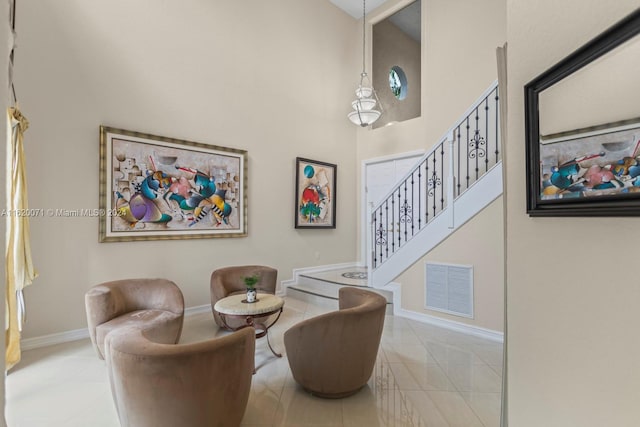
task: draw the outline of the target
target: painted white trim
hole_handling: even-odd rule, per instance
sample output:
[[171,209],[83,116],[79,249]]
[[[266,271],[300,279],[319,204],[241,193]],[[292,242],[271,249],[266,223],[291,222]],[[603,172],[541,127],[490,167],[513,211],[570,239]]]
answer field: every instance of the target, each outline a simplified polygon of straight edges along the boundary
[[295,279],[284,280],[280,282],[280,291],[277,291],[276,294],[277,295],[281,294],[279,293],[286,294],[286,289],[290,286],[296,284],[296,279],[294,278]]
[[[71,330],[32,338],[22,339],[21,342],[21,349],[24,351],[64,343],[89,338],[89,332],[87,328],[83,328],[81,329]],[[203,313],[211,313],[211,305],[209,304],[192,307],[185,308],[185,317]]]
[[363,265],[358,262],[353,262],[349,263],[333,264],[328,265],[298,268],[293,270],[293,277],[290,279],[281,281],[279,289],[276,290],[276,295],[281,296],[286,296],[286,291],[289,286],[297,284],[300,275],[307,273],[313,273],[323,271],[341,269],[355,267],[362,267]]
[[89,333],[88,329],[84,328],[69,331],[31,338],[21,340],[21,348],[23,351],[69,342],[87,338],[89,338]]
[[501,332],[459,322],[401,308],[401,300],[402,287],[399,283],[391,282],[380,289],[382,289],[393,292],[393,312],[394,316],[402,317],[423,323],[429,324],[447,329],[497,342],[504,343],[504,334]]
[[399,0],[397,3],[389,7],[385,2],[371,11],[367,11],[367,20],[372,26],[389,17],[400,10],[413,3],[416,0]]
[[[491,330],[412,311],[401,308],[401,287],[398,283],[392,282],[380,288],[392,292],[393,296],[393,311],[395,315],[424,323],[431,324],[459,332],[503,343],[503,333]],[[88,328],[83,328],[21,340],[21,347],[23,351],[89,338]],[[294,279],[280,282],[281,284],[290,283],[295,283],[295,279],[301,273],[361,266],[359,263],[345,263],[325,266],[320,266],[296,269],[294,271]],[[185,317],[212,311],[210,303],[198,306],[185,308]]]
[[475,110],[488,95],[498,87],[498,79],[496,78],[490,85],[471,105],[456,121],[454,125],[449,128],[439,140],[440,141],[444,140],[453,133],[454,129],[458,127],[463,121],[466,117],[472,114]]
[[186,308],[184,312],[185,316],[189,316],[204,313],[210,313],[212,314],[211,304],[205,304],[203,305]]
[[369,276],[370,286],[378,288],[393,280],[459,228],[503,194],[502,185],[502,163],[499,162],[473,184],[454,201],[455,207],[455,229],[448,229],[448,217],[444,214],[448,208],[441,211],[420,231],[411,239],[404,244],[396,253],[373,271]]
[[[482,95],[481,94],[457,121],[433,144],[428,152],[425,152],[420,160],[415,163],[420,163],[427,158],[440,147],[441,144],[445,144],[449,138],[450,135],[453,135],[455,129],[463,122],[465,118],[469,116],[493,90],[495,90],[498,85],[498,80],[496,79],[485,91]],[[381,206],[385,199],[395,191],[393,188],[381,201],[380,204],[374,207],[374,210]],[[413,171],[411,170],[402,178],[397,183],[401,182],[407,179]],[[473,183],[480,181],[478,180]]]
[[397,313],[393,312],[396,315],[423,323],[430,324],[465,334],[475,336],[497,342],[503,343],[504,339],[504,334],[501,332],[479,327],[458,322],[430,315],[413,311],[403,309],[399,309]]
[[401,287],[399,283],[391,282],[386,285],[382,289],[392,292],[392,297],[393,309],[394,315],[397,315],[401,309]]
[[387,162],[391,160],[399,160],[404,158],[408,158],[421,156],[425,153],[426,149],[420,149],[402,153],[397,153],[383,156],[372,158],[362,160],[362,164],[371,164]]
[[280,291],[275,293],[278,295],[286,293],[286,288],[291,285],[296,284],[298,279],[301,274],[318,272],[332,270],[349,268],[356,267],[363,267],[364,265],[358,262],[351,262],[349,263],[343,263],[309,267],[305,267],[293,269],[293,278],[286,280],[282,280],[280,283]]
[[367,159],[361,160],[360,196],[361,194],[360,211],[361,223],[360,230],[360,246],[361,250],[360,263],[366,267],[369,263],[367,258],[371,256],[367,242],[368,236],[371,234],[369,216],[369,209],[366,203],[367,197],[366,187],[367,183],[366,172],[369,165],[411,158],[416,158],[416,164],[418,159],[423,157],[426,150],[421,149],[407,152],[388,155]]
[[488,329],[434,316],[427,314],[402,309],[396,315],[421,322],[422,323],[430,324],[469,335],[475,336],[497,342],[504,343],[504,334],[501,332]]

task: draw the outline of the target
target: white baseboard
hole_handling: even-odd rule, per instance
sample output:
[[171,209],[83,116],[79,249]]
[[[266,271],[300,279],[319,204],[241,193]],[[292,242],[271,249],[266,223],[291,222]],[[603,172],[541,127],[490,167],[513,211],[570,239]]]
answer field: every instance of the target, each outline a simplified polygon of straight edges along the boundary
[[501,343],[504,343],[504,334],[500,332],[471,325],[413,311],[403,309],[399,309],[394,315],[414,320],[423,323],[429,324],[462,333]]
[[[394,315],[414,320],[423,323],[430,324],[497,342],[503,342],[504,338],[503,333],[438,317],[401,308],[401,287],[398,283],[392,282],[381,288],[393,292],[393,305]],[[23,351],[84,339],[89,338],[88,328],[82,328],[38,337],[21,339],[21,347]],[[287,286],[296,282],[297,278],[300,274],[326,270],[361,266],[361,263],[344,263],[314,267],[294,269],[294,279],[281,282],[282,288],[276,293],[280,296],[284,295]],[[185,316],[211,312],[211,304],[205,304],[199,306],[185,308]]]
[[[475,336],[496,342],[504,342],[504,333],[480,327],[443,318],[427,314],[404,309],[402,307],[401,299],[402,286],[394,281],[377,289],[389,291],[393,293],[393,311],[394,315],[417,321],[423,323],[430,324],[465,334]],[[284,290],[288,286],[296,283],[299,275],[305,273],[334,269],[334,266],[322,266],[320,267],[303,268],[294,270],[294,278],[290,280],[281,282]],[[352,267],[361,265],[358,263],[346,263],[335,266],[335,269]]]
[[31,338],[21,340],[21,349],[22,351],[43,347],[74,341],[82,339],[89,338],[89,334],[88,329],[84,328],[69,331]]
[[202,305],[193,307],[189,307],[185,309],[185,316],[189,316],[197,314],[206,313],[211,313],[212,315],[212,311],[211,304],[206,304]]
[[[89,333],[87,328],[72,330],[38,337],[23,339],[21,341],[21,350],[25,351],[38,348],[89,338]],[[204,313],[211,313],[211,305],[209,304],[198,306],[185,308],[185,316],[189,316]]]
[[393,292],[393,307],[395,316],[406,318],[420,322],[437,326],[465,334],[475,336],[496,342],[504,343],[504,333],[480,327],[443,318],[427,314],[404,309],[401,307],[401,294],[402,286],[396,282],[392,282],[379,289],[384,289]]

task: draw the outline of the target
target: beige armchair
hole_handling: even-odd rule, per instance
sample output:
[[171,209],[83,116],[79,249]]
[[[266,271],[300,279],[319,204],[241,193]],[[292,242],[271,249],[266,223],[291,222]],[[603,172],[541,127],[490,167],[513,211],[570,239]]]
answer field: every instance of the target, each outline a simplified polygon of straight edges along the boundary
[[284,342],[289,363],[293,377],[303,388],[315,395],[328,398],[341,398],[354,394],[367,383],[373,371],[383,330],[386,308],[386,299],[379,294],[366,290],[348,287],[344,287],[339,290],[339,310],[305,320],[288,329],[284,335]]
[[[258,294],[263,293],[275,294],[277,277],[277,270],[268,266],[252,265],[247,265],[243,266],[232,266],[218,269],[213,271],[210,280],[211,304],[213,314],[216,324],[222,328],[226,328],[219,315],[213,308],[217,301],[227,296],[246,292],[246,286],[243,279],[246,277],[256,275],[259,277],[256,287]],[[234,329],[246,324],[243,319],[227,319],[228,324]],[[262,322],[267,319],[256,318],[255,322]]]
[[136,328],[128,327],[111,332],[106,338],[105,347],[108,371],[113,398],[122,427],[174,427],[178,426],[201,427],[235,427],[240,425],[248,402],[254,366],[255,332],[253,328],[247,328],[222,337],[189,344],[158,344],[147,339],[144,332]]
[[128,279],[102,283],[91,288],[85,295],[85,302],[89,333],[93,344],[100,358],[104,358],[104,343],[106,335],[115,329],[126,326],[135,326],[145,331],[146,335],[155,342],[173,344],[178,342],[182,330],[184,314],[184,301],[182,293],[176,284],[168,280],[162,279]]

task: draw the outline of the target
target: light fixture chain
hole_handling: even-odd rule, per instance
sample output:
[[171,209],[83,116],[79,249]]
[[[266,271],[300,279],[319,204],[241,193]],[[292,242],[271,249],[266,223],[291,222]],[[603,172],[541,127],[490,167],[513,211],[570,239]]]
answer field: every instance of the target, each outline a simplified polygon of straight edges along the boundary
[[[360,78],[360,84],[356,92],[357,96],[356,100],[352,102],[352,106],[355,111],[348,114],[348,118],[355,124],[364,127],[369,126],[379,118],[381,112],[374,109],[376,105],[381,105],[378,97],[366,72],[366,0],[363,0],[363,13],[362,22],[363,31],[362,44],[362,72]],[[368,82],[369,86],[364,85],[365,78]]]
[[363,0],[363,47],[362,49],[363,53],[362,58],[363,56],[363,75],[366,71],[365,62],[365,56],[366,48],[365,50],[366,42],[366,28],[365,23],[366,19],[366,0]]

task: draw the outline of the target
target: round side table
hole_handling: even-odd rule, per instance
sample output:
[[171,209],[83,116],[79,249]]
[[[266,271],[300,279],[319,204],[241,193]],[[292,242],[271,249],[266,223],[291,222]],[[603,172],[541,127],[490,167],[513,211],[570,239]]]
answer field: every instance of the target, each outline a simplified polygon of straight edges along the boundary
[[[219,313],[223,323],[227,329],[235,331],[246,327],[253,326],[256,330],[256,338],[260,338],[266,335],[269,348],[275,356],[282,357],[282,354],[276,352],[272,347],[269,340],[268,331],[278,320],[282,312],[284,304],[284,300],[277,296],[270,294],[258,294],[255,302],[250,303],[246,302],[246,293],[229,296],[221,299],[216,302],[214,306],[214,310]],[[239,327],[233,328],[229,326],[226,320],[226,316],[231,316],[245,319],[245,324]],[[269,316],[277,313],[277,317],[271,323],[256,322],[256,318],[261,318],[268,319]]]

